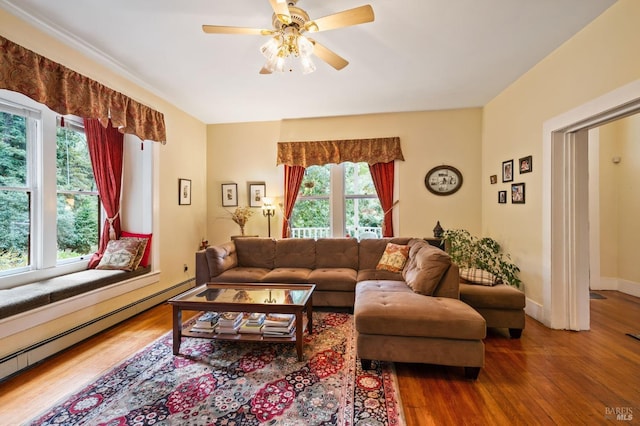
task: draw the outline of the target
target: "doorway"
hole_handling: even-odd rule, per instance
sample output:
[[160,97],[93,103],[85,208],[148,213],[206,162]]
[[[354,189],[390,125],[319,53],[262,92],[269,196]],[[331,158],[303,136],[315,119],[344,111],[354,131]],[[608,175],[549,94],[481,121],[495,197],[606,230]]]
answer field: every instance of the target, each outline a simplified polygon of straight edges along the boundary
[[609,122],[640,112],[640,79],[545,122],[543,128],[543,303],[543,323],[550,328],[576,330],[589,330],[589,306],[590,264],[595,260],[590,258],[590,238],[599,239],[599,235],[591,235],[594,231],[589,229],[589,130]]

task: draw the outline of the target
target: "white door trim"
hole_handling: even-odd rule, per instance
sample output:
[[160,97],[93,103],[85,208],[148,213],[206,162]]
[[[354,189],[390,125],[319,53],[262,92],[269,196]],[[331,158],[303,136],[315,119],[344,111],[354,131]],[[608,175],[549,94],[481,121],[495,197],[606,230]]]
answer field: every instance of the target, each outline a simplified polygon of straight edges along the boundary
[[589,289],[588,164],[588,129],[640,111],[640,79],[548,120],[543,124],[542,175],[542,228],[543,250],[542,268],[543,284],[543,324],[556,329],[589,330]]

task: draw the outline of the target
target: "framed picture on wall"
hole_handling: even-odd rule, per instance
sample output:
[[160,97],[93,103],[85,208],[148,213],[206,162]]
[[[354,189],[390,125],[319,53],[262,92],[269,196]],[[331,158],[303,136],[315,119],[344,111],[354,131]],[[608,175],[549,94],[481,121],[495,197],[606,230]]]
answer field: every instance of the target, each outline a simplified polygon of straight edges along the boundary
[[179,178],[179,205],[191,205],[191,179],[185,179]]
[[504,161],[502,164],[502,182],[509,182],[513,181],[513,177],[514,171],[513,172],[514,161],[512,160],[507,160],[509,161]]
[[263,199],[266,195],[266,187],[265,183],[249,183],[248,187],[249,207],[262,207],[264,203]]
[[222,207],[234,207],[238,206],[238,201],[237,184],[233,183],[221,184],[222,194]]
[[525,156],[527,157],[520,158],[519,161],[519,172],[520,174],[532,172],[532,156]]
[[490,184],[496,184],[497,182],[497,175],[491,175],[490,178]]
[[501,204],[506,204],[507,202],[507,191],[498,191],[498,203]]
[[525,202],[525,183],[519,183],[515,184],[511,184],[511,192],[512,204],[524,204]]

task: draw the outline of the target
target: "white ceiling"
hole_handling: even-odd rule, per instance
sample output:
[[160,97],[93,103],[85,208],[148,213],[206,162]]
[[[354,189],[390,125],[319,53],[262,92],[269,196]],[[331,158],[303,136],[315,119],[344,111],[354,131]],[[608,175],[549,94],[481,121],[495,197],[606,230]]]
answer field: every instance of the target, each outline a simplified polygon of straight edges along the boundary
[[511,83],[613,4],[615,0],[380,0],[302,0],[297,4],[314,19],[370,3],[375,11],[375,22],[315,34],[313,38],[351,62],[344,70],[337,71],[316,58],[317,72],[306,75],[288,73],[264,75],[258,73],[265,61],[258,48],[268,39],[253,35],[215,35],[202,33],[201,24],[271,28],[272,10],[267,0],[0,0],[0,7],[24,19],[120,73],[206,123],[265,121],[295,118],[474,107],[483,106]]

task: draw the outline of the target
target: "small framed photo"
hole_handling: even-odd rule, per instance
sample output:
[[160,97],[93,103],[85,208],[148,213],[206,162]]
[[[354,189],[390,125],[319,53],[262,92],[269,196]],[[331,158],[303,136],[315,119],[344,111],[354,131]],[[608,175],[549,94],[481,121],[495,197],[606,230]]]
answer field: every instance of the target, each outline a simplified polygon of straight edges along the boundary
[[249,203],[249,207],[262,207],[264,203],[263,199],[266,195],[266,185],[263,183],[249,183],[248,191]]
[[532,172],[532,157],[531,155],[519,159],[519,172],[520,174]]
[[497,182],[497,175],[491,175],[490,178],[490,183],[492,184],[496,184]]
[[185,179],[179,178],[179,205],[191,205],[191,179]]
[[525,183],[517,183],[511,185],[511,200],[512,204],[524,204],[525,202]]
[[498,191],[498,203],[501,204],[506,204],[507,202],[507,191]]
[[234,207],[238,206],[238,201],[237,184],[233,183],[221,184],[222,192],[222,207]]
[[513,171],[514,161],[512,160],[507,160],[509,161],[504,161],[502,164],[502,182],[509,182],[513,181]]

